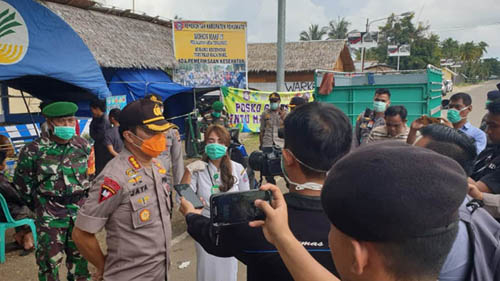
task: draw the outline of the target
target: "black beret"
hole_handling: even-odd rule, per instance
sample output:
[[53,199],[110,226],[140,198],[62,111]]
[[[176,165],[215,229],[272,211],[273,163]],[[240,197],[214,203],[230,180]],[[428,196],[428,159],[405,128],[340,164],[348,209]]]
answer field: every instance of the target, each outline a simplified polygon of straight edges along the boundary
[[465,173],[458,163],[447,157],[424,148],[411,146],[400,142],[387,141],[364,146],[353,151],[334,165],[329,172],[322,191],[321,198],[324,210],[332,224],[341,231],[351,237],[363,241],[373,241],[377,242],[394,241],[443,233],[454,228],[458,219],[458,209],[465,197],[467,189],[467,179]]
[[487,99],[491,101],[495,100],[499,98],[500,98],[500,91],[496,90],[492,90],[487,93]]

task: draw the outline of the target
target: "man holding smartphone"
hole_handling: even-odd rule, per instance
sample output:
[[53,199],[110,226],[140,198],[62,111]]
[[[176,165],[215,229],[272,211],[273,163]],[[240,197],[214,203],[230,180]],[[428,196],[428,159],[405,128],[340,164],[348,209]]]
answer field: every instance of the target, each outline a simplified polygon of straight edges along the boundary
[[[155,158],[166,148],[166,138],[164,132],[172,126],[163,117],[160,105],[149,97],[132,102],[124,108],[119,117],[120,126],[119,131],[124,143],[125,149],[117,156],[110,161],[94,181],[87,200],[78,214],[72,235],[76,245],[84,257],[96,267],[97,271],[94,275],[94,280],[118,281],[131,280],[167,280],[167,272],[170,262],[169,255],[171,235],[171,214],[172,206],[166,170]],[[107,234],[107,256],[104,255],[95,236],[105,226]]]
[[[284,123],[285,136],[282,160],[282,168],[284,176],[290,187],[290,192],[285,195],[289,213],[288,222],[292,231],[316,260],[334,274],[337,274],[330,252],[327,239],[330,226],[327,218],[322,209],[320,199],[321,188],[326,176],[326,172],[332,165],[349,151],[352,138],[352,128],[349,120],[345,114],[331,104],[312,102],[299,107],[287,116]],[[293,280],[275,247],[266,241],[262,229],[249,227],[246,223],[215,228],[209,218],[199,215],[200,211],[195,209],[190,202],[181,198],[181,211],[186,217],[188,233],[211,254],[223,257],[234,256],[242,262],[247,265],[248,280]]]

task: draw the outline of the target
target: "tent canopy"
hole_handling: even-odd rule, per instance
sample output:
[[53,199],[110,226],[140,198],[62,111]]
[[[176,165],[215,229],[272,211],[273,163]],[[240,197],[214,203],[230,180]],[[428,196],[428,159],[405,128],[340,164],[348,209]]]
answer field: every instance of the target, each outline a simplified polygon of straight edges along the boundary
[[[120,95],[127,95],[127,104],[150,93],[159,94],[163,99],[165,107],[164,113],[167,119],[179,116],[183,116],[191,112],[195,109],[195,99],[194,94],[197,97],[211,91],[217,90],[220,88],[193,88],[183,86],[172,81],[168,74],[160,70],[126,69],[104,69],[103,71],[109,82],[109,88],[113,96]],[[184,122],[185,118],[174,118],[172,121],[180,128],[180,132],[184,133]]]
[[0,2],[0,23],[5,25],[0,26],[0,30],[6,31],[0,34],[0,81],[4,81],[8,86],[29,92],[33,96],[45,100],[63,99],[77,102],[97,98],[103,99],[110,95],[106,83],[99,66],[91,53],[82,40],[67,23],[47,8],[32,0],[5,0]]

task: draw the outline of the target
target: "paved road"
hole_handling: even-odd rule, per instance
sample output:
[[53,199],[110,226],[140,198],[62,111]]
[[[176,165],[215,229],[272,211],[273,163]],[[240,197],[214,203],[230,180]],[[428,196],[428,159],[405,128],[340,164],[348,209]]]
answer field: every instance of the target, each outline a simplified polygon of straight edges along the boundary
[[[472,98],[472,102],[473,108],[468,118],[472,125],[479,127],[481,121],[483,117],[486,112],[485,105],[487,98],[487,93],[488,91],[497,89],[496,84],[500,82],[500,80],[492,80],[481,84],[475,85],[459,88],[454,89],[453,93],[447,95],[446,98],[448,98],[453,94],[459,92],[465,92],[470,94]],[[443,116],[446,117],[446,111],[443,111]]]
[[[185,233],[185,224],[183,219],[177,211],[173,216],[174,232],[175,237],[172,252],[172,266],[170,272],[171,280],[190,281],[196,279],[196,257],[193,240]],[[21,281],[37,280],[36,275],[37,268],[33,254],[23,257],[19,257],[19,250],[14,250],[8,249],[7,253],[6,264],[0,264],[0,280]],[[480,84],[457,89],[453,93],[461,91],[471,94],[473,101],[473,110],[470,115],[469,119],[473,125],[478,126],[482,118],[486,111],[485,108],[486,94],[489,90],[493,90],[500,81],[490,81]],[[246,280],[246,269],[244,265],[239,264],[238,281],[242,281]],[[7,233],[7,239],[8,246],[12,246],[12,232]],[[277,183],[284,192],[285,190],[284,181],[281,178]],[[104,248],[104,233],[99,233],[99,239]],[[60,280],[66,280],[64,266],[61,271],[61,276],[65,276]],[[178,268],[184,264],[185,268]]]

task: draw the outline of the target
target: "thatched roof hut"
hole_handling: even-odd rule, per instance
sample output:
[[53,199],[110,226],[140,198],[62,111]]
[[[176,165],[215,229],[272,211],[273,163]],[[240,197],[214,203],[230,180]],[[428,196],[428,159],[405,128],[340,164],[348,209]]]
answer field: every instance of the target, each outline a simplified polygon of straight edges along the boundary
[[133,13],[129,10],[124,10],[102,7],[92,1],[84,0],[56,0],[42,1],[38,1],[58,15],[70,25],[80,36],[93,54],[97,61],[102,67],[117,68],[160,69],[174,68],[177,64],[174,56],[171,23],[161,19]]
[[[311,41],[289,42],[285,43],[285,87],[286,91],[295,91],[310,90],[314,89],[314,71],[317,69],[326,69],[330,70],[350,72],[355,70],[354,64],[345,40],[323,40],[321,41]],[[277,52],[275,43],[250,43],[248,46],[248,79],[250,87],[262,90],[274,91],[276,86],[276,74]]]
[[[342,60],[342,67],[341,71],[354,71],[354,65],[348,48],[345,40],[323,40],[319,41],[311,41],[289,42],[285,43],[285,72],[309,72],[318,69],[333,69],[338,70],[338,61]],[[277,52],[275,43],[250,43],[248,46],[248,72],[276,72]]]

